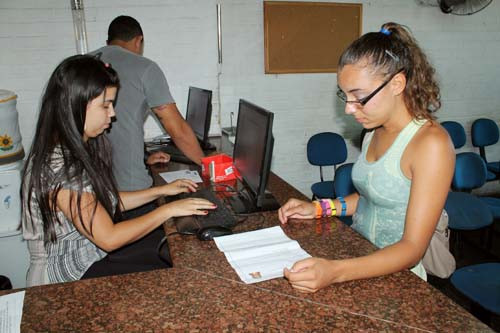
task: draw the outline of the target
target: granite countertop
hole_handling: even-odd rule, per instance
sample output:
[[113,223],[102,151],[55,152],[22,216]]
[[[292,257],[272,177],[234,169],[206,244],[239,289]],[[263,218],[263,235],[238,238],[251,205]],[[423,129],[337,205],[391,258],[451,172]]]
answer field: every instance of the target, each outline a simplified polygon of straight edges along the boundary
[[[26,289],[21,328],[22,332],[50,331],[135,332],[166,331],[190,331],[194,332],[217,331],[280,331],[315,332],[346,331],[431,331],[482,332],[491,330],[440,292],[408,271],[377,278],[336,284],[312,294],[303,294],[293,289],[284,278],[247,285],[241,282],[213,241],[199,241],[196,237],[175,234],[168,237],[174,268],[36,287]],[[292,221],[283,228],[286,234],[297,241],[311,255],[334,259],[348,258],[368,254],[375,250],[374,246],[339,220],[332,218],[310,221]],[[235,233],[279,225],[276,212],[256,213],[235,227]],[[268,184],[271,190],[281,204],[290,197],[304,197],[276,175],[272,175]],[[167,223],[166,231],[175,231],[175,227]],[[1,294],[14,292],[4,290]]]
[[[257,283],[258,287],[276,293],[327,307],[356,316],[375,319],[409,328],[433,331],[482,331],[490,329],[439,291],[408,270],[382,277],[336,284],[313,294],[305,294],[294,290],[285,279],[276,279]],[[313,256],[334,259],[341,259],[365,255],[377,250],[374,246],[360,235],[336,218],[324,218],[319,220],[301,221],[295,220],[282,227],[289,237],[298,241],[303,249]],[[196,237],[175,234],[169,237],[170,250],[175,267],[181,267],[219,276],[232,281],[240,281],[237,275],[227,262],[223,254],[217,248],[214,242],[199,242]],[[279,225],[276,212],[266,212],[255,215],[235,227],[234,232],[249,231]],[[303,195],[273,173],[269,181],[269,188],[280,203],[284,203],[290,196],[305,199]],[[170,232],[175,231],[175,227],[171,225],[166,229]]]
[[[381,320],[333,306],[295,297],[280,293],[258,285],[248,285],[191,269],[181,268],[168,269],[86,280],[76,282],[28,288],[25,295],[24,310],[21,328],[22,332],[58,331],[119,332],[188,331],[192,332],[223,331],[230,332],[281,331],[287,332],[326,331],[415,331],[412,327],[396,322]],[[472,328],[481,329],[485,327],[468,325],[463,327],[463,331],[468,331]]]

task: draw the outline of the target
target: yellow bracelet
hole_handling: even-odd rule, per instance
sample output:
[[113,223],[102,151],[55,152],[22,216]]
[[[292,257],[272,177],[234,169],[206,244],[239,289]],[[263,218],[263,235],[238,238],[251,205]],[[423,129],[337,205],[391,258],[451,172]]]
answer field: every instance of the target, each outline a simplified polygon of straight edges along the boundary
[[336,208],[333,200],[332,199],[328,199],[329,203],[330,203],[331,211],[331,216],[336,216]]

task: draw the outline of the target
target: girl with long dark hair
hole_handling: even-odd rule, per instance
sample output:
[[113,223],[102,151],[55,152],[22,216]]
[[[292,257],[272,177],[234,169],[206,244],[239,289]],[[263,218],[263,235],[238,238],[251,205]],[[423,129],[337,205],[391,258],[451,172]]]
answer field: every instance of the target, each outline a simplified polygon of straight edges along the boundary
[[136,242],[136,248],[141,249],[141,240],[168,219],[175,216],[203,215],[216,206],[204,199],[185,199],[166,204],[145,215],[119,223],[112,222],[120,219],[121,212],[138,207],[163,196],[196,190],[197,184],[187,180],[180,180],[166,185],[133,192],[118,192],[112,175],[110,146],[102,133],[110,126],[111,119],[115,114],[114,103],[120,82],[115,71],[109,66],[91,56],[79,56],[66,58],[55,70],[51,76],[42,99],[41,108],[33,144],[23,173],[22,200],[23,211],[22,218],[23,237],[27,240],[31,258],[27,281],[28,286],[76,280],[88,277],[116,274],[166,267],[158,258],[151,259],[145,254],[142,262],[124,262],[109,260],[107,253],[119,249],[128,244]]
[[337,95],[345,105],[345,113],[352,116],[367,130],[360,155],[352,170],[352,180],[358,192],[344,198],[324,199],[313,203],[292,199],[279,209],[280,223],[287,223],[290,218],[304,219],[325,216],[340,216],[353,215],[353,228],[379,248],[373,253],[362,257],[339,260],[329,260],[321,258],[309,258],[295,263],[291,270],[285,269],[284,274],[294,288],[304,292],[314,292],[333,283],[379,276],[409,268],[421,278],[426,279],[426,273],[421,262],[443,210],[453,174],[455,158],[454,148],[447,133],[434,119],[433,112],[440,107],[439,87],[434,77],[434,69],[412,35],[404,26],[394,23],[385,23],[379,32],[367,33],[352,43],[343,53],[339,61],[337,79],[339,89]]

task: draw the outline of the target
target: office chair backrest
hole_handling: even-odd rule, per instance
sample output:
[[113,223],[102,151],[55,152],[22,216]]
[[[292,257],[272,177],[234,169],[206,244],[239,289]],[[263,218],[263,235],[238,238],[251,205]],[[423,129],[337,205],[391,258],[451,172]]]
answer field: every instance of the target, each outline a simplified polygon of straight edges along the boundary
[[445,121],[440,124],[447,130],[447,131],[450,136],[455,148],[456,149],[460,148],[464,146],[466,142],[466,134],[464,128],[460,123],[453,121]]
[[499,138],[499,129],[497,124],[493,120],[484,118],[481,118],[474,121],[471,128],[471,132],[472,142],[473,146],[478,147],[482,147],[492,145],[498,142]]
[[356,189],[353,184],[351,175],[352,171],[353,163],[347,163],[340,166],[336,171],[334,178],[334,185],[335,195],[344,197],[356,191]]
[[444,206],[449,218],[449,228],[456,230],[476,230],[491,225],[493,221],[493,215],[487,204],[471,193],[459,192],[449,192]]
[[466,152],[464,153],[460,153],[456,155],[456,159],[455,170],[452,183],[453,188],[460,191],[470,191],[473,189],[480,187],[486,183],[487,171],[486,165],[482,158],[478,154],[470,152]]
[[347,159],[347,147],[344,139],[340,134],[329,132],[323,132],[314,135],[308,140],[307,147],[307,157],[310,164],[318,166],[330,166],[342,163]]

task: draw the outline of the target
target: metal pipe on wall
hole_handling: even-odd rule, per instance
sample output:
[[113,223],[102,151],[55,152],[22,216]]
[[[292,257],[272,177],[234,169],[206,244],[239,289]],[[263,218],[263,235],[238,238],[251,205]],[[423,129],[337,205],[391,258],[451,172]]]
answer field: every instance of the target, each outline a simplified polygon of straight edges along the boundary
[[216,5],[217,13],[217,30],[218,50],[218,63],[221,64],[222,64],[222,42],[221,23],[221,5],[219,4]]
[[86,28],[84,8],[83,4],[83,0],[70,0],[72,12],[73,20],[74,33],[75,37],[76,47],[77,54],[86,54],[88,51],[87,35]]
[[220,80],[222,72],[222,42],[221,19],[221,4],[217,2],[216,6],[217,22],[217,43],[218,53],[217,76],[217,86],[216,91],[217,101],[218,121],[219,129],[222,125],[221,120],[221,108],[222,110],[221,101],[221,92],[220,94],[221,85]]

